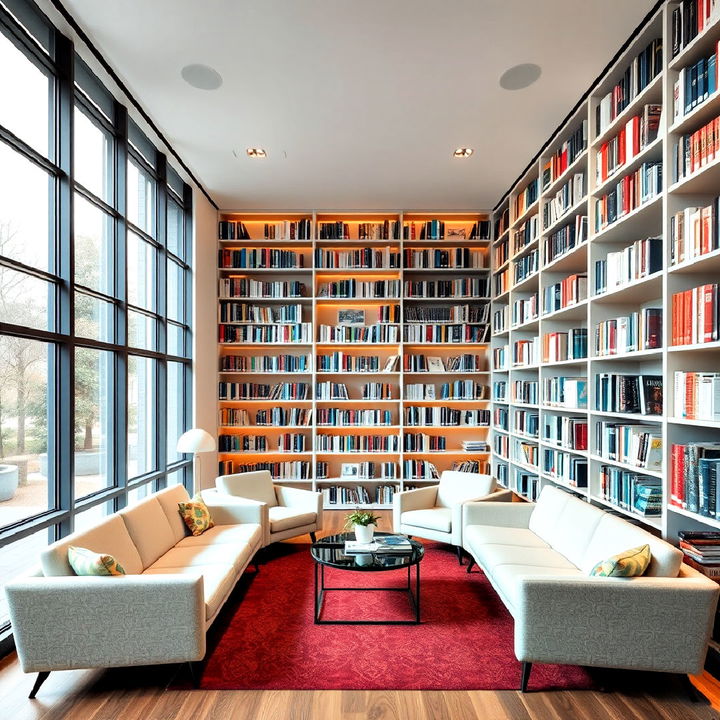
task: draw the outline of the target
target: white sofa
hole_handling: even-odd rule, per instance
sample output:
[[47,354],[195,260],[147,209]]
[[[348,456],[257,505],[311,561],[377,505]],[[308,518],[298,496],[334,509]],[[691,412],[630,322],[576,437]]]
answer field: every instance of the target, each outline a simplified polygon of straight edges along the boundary
[[[203,659],[206,649],[206,631],[217,616],[236,583],[263,543],[261,507],[234,502],[232,498],[203,492],[215,526],[196,537],[189,534],[178,511],[178,503],[189,499],[183,486],[173,486],[107,518],[89,530],[77,532],[49,546],[40,555],[41,568],[29,576],[7,583],[6,590],[14,638],[23,671],[39,673],[31,698],[52,670],[191,662]],[[112,554],[128,574],[124,576],[100,577],[77,577],[66,559],[69,545],[81,546],[95,552]]]
[[[714,582],[683,563],[681,551],[639,527],[556,488],[547,485],[536,503],[469,503],[463,507],[464,547],[483,571],[515,620],[514,645],[516,657],[523,663],[520,687],[525,692],[532,662],[558,663],[694,674],[702,672],[720,587]],[[630,578],[590,577],[589,572],[599,562],[633,547],[649,544],[653,559],[643,576]]]

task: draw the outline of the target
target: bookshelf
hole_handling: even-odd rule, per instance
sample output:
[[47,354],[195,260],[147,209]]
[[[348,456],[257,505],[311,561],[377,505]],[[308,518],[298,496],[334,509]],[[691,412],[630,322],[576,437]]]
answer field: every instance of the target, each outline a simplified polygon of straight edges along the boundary
[[[666,537],[676,538],[678,530],[720,528],[720,511],[702,507],[702,486],[711,479],[700,480],[700,508],[681,495],[684,484],[692,485],[672,446],[720,442],[720,422],[709,399],[695,416],[684,407],[687,392],[714,396],[720,362],[720,343],[716,334],[677,339],[672,331],[698,317],[703,325],[717,296],[710,294],[706,313],[696,305],[683,316],[672,314],[692,289],[718,283],[720,260],[718,229],[720,173],[720,149],[707,140],[720,125],[720,91],[714,76],[704,95],[685,88],[685,76],[702,61],[717,69],[720,17],[709,17],[697,36],[673,49],[675,1],[659,8],[551,140],[495,211],[492,247],[492,468],[499,482],[531,500],[546,483],[562,486],[584,499],[633,518]],[[656,414],[603,403],[609,383],[621,383],[618,398],[632,399],[632,382],[618,377],[644,376],[648,398],[654,384],[663,387],[663,406]],[[534,211],[540,218],[538,237],[519,245],[513,239]],[[613,442],[644,443],[646,467],[637,467],[637,454],[622,456]],[[626,69],[641,66],[646,75],[619,93],[613,89],[627,78]],[[537,252],[537,267],[517,275],[516,261]],[[537,205],[529,206],[518,200],[539,177]],[[697,136],[696,163],[678,172],[684,149],[690,154]],[[576,329],[587,331],[587,355],[582,353]],[[626,198],[631,176],[637,183]],[[579,233],[582,216],[588,219],[583,233]],[[659,238],[650,250],[646,238]],[[584,276],[582,289],[572,276]],[[659,57],[657,39],[666,51]],[[612,191],[621,199],[613,206]]]
[[277,483],[324,491],[327,509],[391,508],[393,492],[432,483],[443,470],[474,463],[483,471],[489,467],[490,382],[488,355],[490,343],[490,214],[473,212],[332,213],[315,211],[304,213],[223,212],[220,216],[218,248],[218,403],[219,469],[221,473],[269,467]]

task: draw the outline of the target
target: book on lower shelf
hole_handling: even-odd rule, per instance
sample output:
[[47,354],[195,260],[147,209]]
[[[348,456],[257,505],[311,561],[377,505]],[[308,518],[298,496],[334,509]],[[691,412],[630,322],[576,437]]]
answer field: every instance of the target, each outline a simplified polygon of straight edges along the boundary
[[676,346],[694,344],[701,344],[717,341],[720,337],[718,331],[720,308],[719,304],[720,298],[719,285],[715,283],[708,283],[672,295],[672,330],[671,345]]
[[716,442],[672,444],[670,458],[671,473],[670,486],[670,504],[709,518],[720,519],[720,515],[717,495],[718,481],[718,470],[720,466],[720,443]]
[[603,499],[621,508],[643,516],[661,516],[663,503],[662,479],[637,473],[608,465],[601,465],[600,470],[600,494]]
[[720,248],[720,234],[718,224],[720,220],[720,197],[715,197],[710,205],[706,206],[685,208],[670,216],[670,243],[671,265],[676,265],[700,257]]
[[596,410],[602,412],[612,412],[651,415],[663,415],[663,377],[659,375],[625,375],[609,373],[598,373],[595,378],[595,388]]
[[651,237],[636,241],[622,250],[614,252],[608,252],[605,258],[595,261],[595,294],[607,292],[626,285],[660,271],[663,266],[663,241],[661,237]]
[[659,427],[655,427],[642,424],[626,424],[603,421],[599,421],[595,426],[596,454],[605,459],[648,470],[659,470],[662,466],[662,438]]
[[674,418],[680,418],[698,420],[720,421],[720,373],[709,372],[675,371],[674,376]]
[[599,357],[660,348],[662,344],[662,328],[663,310],[660,306],[642,309],[626,315],[602,321],[595,325],[595,356]]

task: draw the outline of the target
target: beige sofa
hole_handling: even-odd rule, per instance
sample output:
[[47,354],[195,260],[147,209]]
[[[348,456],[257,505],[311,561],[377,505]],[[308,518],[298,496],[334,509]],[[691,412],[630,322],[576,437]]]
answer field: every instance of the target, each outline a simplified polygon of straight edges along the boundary
[[[32,575],[7,583],[6,589],[13,632],[20,662],[24,672],[39,672],[31,698],[52,670],[191,662],[203,659],[206,649],[206,630],[217,616],[236,583],[263,543],[261,507],[240,503],[216,493],[202,493],[216,526],[197,537],[189,535],[178,512],[178,503],[189,499],[183,486],[174,486],[158,493],[110,517],[88,530],[77,532],[49,546],[40,555],[41,568]],[[76,577],[66,558],[70,544],[115,556],[128,575],[116,577]]]
[[[702,671],[720,588],[716,583],[682,563],[682,551],[640,528],[549,485],[543,489],[537,503],[470,503],[463,505],[463,546],[485,573],[515,621],[514,646],[516,657],[523,663],[520,687],[525,691],[533,662],[557,663],[695,674]],[[644,576],[629,578],[590,577],[588,573],[598,562],[622,551],[648,543],[653,557]]]

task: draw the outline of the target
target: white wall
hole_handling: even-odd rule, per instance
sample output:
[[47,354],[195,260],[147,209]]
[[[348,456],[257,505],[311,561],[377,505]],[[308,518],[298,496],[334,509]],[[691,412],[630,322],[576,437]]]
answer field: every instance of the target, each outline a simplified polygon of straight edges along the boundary
[[[193,356],[194,360],[193,375],[193,426],[206,430],[217,439],[217,252],[216,242],[218,214],[201,191],[194,190],[193,196],[194,212],[193,279]],[[202,454],[200,458],[200,479],[195,484],[196,490],[214,487],[217,470],[217,452]]]

